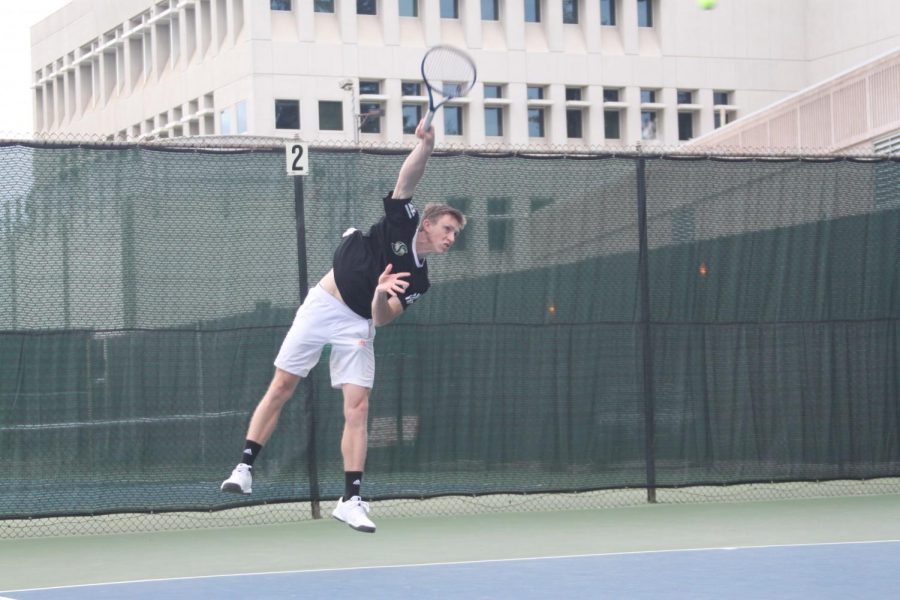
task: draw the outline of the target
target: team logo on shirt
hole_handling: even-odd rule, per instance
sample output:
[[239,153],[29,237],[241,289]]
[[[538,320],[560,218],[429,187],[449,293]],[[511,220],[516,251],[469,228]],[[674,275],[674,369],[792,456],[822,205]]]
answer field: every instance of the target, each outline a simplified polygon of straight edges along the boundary
[[402,241],[392,242],[392,249],[394,253],[398,256],[405,256],[408,252],[408,248],[406,244]]
[[405,298],[407,305],[411,304],[420,298],[422,294],[420,293],[412,293],[414,294],[407,295]]

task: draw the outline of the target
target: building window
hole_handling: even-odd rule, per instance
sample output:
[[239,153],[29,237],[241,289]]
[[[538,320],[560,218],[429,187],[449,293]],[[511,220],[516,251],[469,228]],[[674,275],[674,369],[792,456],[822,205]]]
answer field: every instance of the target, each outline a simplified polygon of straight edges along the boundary
[[271,10],[276,11],[291,11],[291,0],[270,0],[270,6]]
[[648,89],[641,89],[640,94],[640,99],[641,103],[655,103],[657,96],[656,90]]
[[404,104],[402,107],[403,129],[403,134],[414,134],[418,125],[422,118],[422,109],[421,105],[415,104]]
[[242,101],[236,104],[236,133],[241,134],[246,133],[248,129],[247,124],[247,105],[246,101]]
[[567,133],[567,138],[583,138],[583,109],[567,109],[566,113]]
[[544,98],[544,86],[527,86],[527,100],[539,100]]
[[322,131],[343,131],[343,104],[339,101],[319,101],[319,129]]
[[440,18],[449,18],[454,19],[459,18],[458,5],[458,0],[440,0]]
[[485,107],[485,135],[489,137],[503,137],[503,111],[502,107]]
[[620,130],[620,110],[604,110],[604,135],[606,139],[620,139],[621,135]]
[[463,135],[463,111],[461,106],[444,106],[444,131],[446,135],[452,135],[459,136]]
[[677,104],[693,104],[694,92],[689,90],[677,90]]
[[275,99],[275,125],[276,129],[300,129],[300,123],[299,100],[281,100]]
[[693,130],[694,126],[694,113],[690,112],[678,112],[678,134],[680,142],[692,139],[694,136]]
[[[566,113],[567,135],[568,138],[583,138],[583,109],[573,107],[567,109]],[[565,93],[566,101],[581,101],[583,98],[583,92],[582,88],[576,87],[567,87]]]
[[618,102],[620,97],[620,90],[612,88],[604,88],[603,93],[603,102]]
[[579,0],[562,0],[563,23],[568,24],[576,24],[579,22],[578,5]]
[[381,104],[376,102],[360,102],[360,131],[364,133],[381,133],[381,117],[383,113]]
[[223,135],[230,135],[232,132],[232,128],[231,109],[227,108],[222,110],[220,114],[220,133]]
[[545,133],[544,114],[544,108],[528,108],[528,123],[529,137],[540,138],[544,137]]
[[359,92],[361,95],[368,94],[380,94],[380,81],[364,80],[359,81]]
[[357,0],[357,14],[362,15],[376,15],[377,13],[376,7],[377,3],[376,0]]
[[736,112],[732,109],[726,108],[731,105],[732,92],[726,91],[713,91],[714,117],[714,128],[717,129],[724,125],[732,122],[736,117]]
[[638,16],[638,23],[639,27],[653,27],[653,4],[652,0],[637,0]]
[[334,13],[335,11],[334,0],[314,0],[314,12],[323,13]]
[[541,21],[540,6],[540,0],[524,0],[525,21],[536,23]]
[[399,0],[399,16],[412,17],[418,17],[418,0]]
[[484,84],[484,98],[490,99],[499,98],[503,98],[502,91],[502,86],[497,84]]
[[421,96],[421,84],[417,82],[401,82],[401,95],[406,96]]
[[481,10],[482,20],[490,20],[495,21],[499,20],[499,11],[498,0],[481,0]]
[[616,26],[616,0],[600,0],[601,18],[601,25],[606,26]]
[[488,220],[488,250],[497,252],[508,250],[512,243],[512,235],[513,221],[511,217],[511,206],[512,202],[510,198],[488,198],[487,208]]
[[641,140],[656,140],[658,135],[657,124],[657,112],[652,110],[645,110],[641,112]]

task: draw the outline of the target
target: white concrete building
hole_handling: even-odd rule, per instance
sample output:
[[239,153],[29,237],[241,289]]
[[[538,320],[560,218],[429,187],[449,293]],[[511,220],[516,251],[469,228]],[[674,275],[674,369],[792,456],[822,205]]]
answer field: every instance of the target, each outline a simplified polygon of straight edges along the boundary
[[672,147],[750,114],[900,46],[900,3],[896,0],[720,0],[715,10],[702,10],[691,0],[75,0],[31,29],[36,134],[51,137],[73,134],[124,140],[215,134],[296,137],[309,141],[405,143],[427,102],[419,68],[425,49],[439,43],[468,48],[479,67],[479,81],[470,95],[447,109],[434,121],[440,143],[470,146],[613,147],[641,144]]

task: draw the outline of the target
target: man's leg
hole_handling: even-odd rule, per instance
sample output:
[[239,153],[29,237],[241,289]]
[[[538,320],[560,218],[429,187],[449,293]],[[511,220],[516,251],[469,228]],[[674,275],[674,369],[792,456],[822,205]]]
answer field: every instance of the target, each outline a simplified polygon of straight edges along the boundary
[[344,384],[342,388],[344,401],[344,415],[345,421],[341,443],[341,448],[345,471],[364,471],[367,452],[367,435],[369,388],[353,384]]
[[222,483],[220,489],[224,491],[247,494],[252,493],[252,480],[251,469],[254,462],[262,448],[271,436],[278,422],[280,414],[285,404],[292,396],[301,378],[277,367],[269,387],[253,413],[248,429],[245,444],[240,463],[236,466],[229,478]]
[[355,530],[371,533],[375,532],[375,524],[368,518],[369,506],[360,499],[360,490],[367,452],[367,433],[369,388],[353,384],[344,384],[342,387],[344,399],[344,413],[345,421],[341,444],[345,474],[345,492],[333,514],[335,518],[346,523]]
[[265,445],[276,427],[282,410],[285,404],[292,396],[301,378],[276,367],[274,375],[269,387],[253,413],[247,432],[247,439],[255,442],[260,445]]

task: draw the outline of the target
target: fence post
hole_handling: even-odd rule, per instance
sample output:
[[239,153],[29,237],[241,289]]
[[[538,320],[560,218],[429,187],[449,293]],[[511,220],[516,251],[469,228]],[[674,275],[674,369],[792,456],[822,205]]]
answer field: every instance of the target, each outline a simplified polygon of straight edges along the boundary
[[[307,463],[311,511],[313,519],[321,519],[320,494],[318,476],[316,446],[316,388],[312,377],[305,377],[301,383],[307,388],[306,399],[303,412],[308,442],[307,447]],[[299,289],[301,302],[305,299],[308,293],[308,273],[307,269],[308,261],[305,231],[305,212],[303,190],[303,177],[293,175],[295,216],[297,240]]]
[[637,203],[639,238],[639,264],[640,322],[642,365],[642,394],[644,401],[645,425],[645,459],[647,494],[647,503],[656,503],[655,427],[655,399],[653,377],[653,365],[650,314],[649,258],[646,191],[645,159],[640,155],[637,159]]

